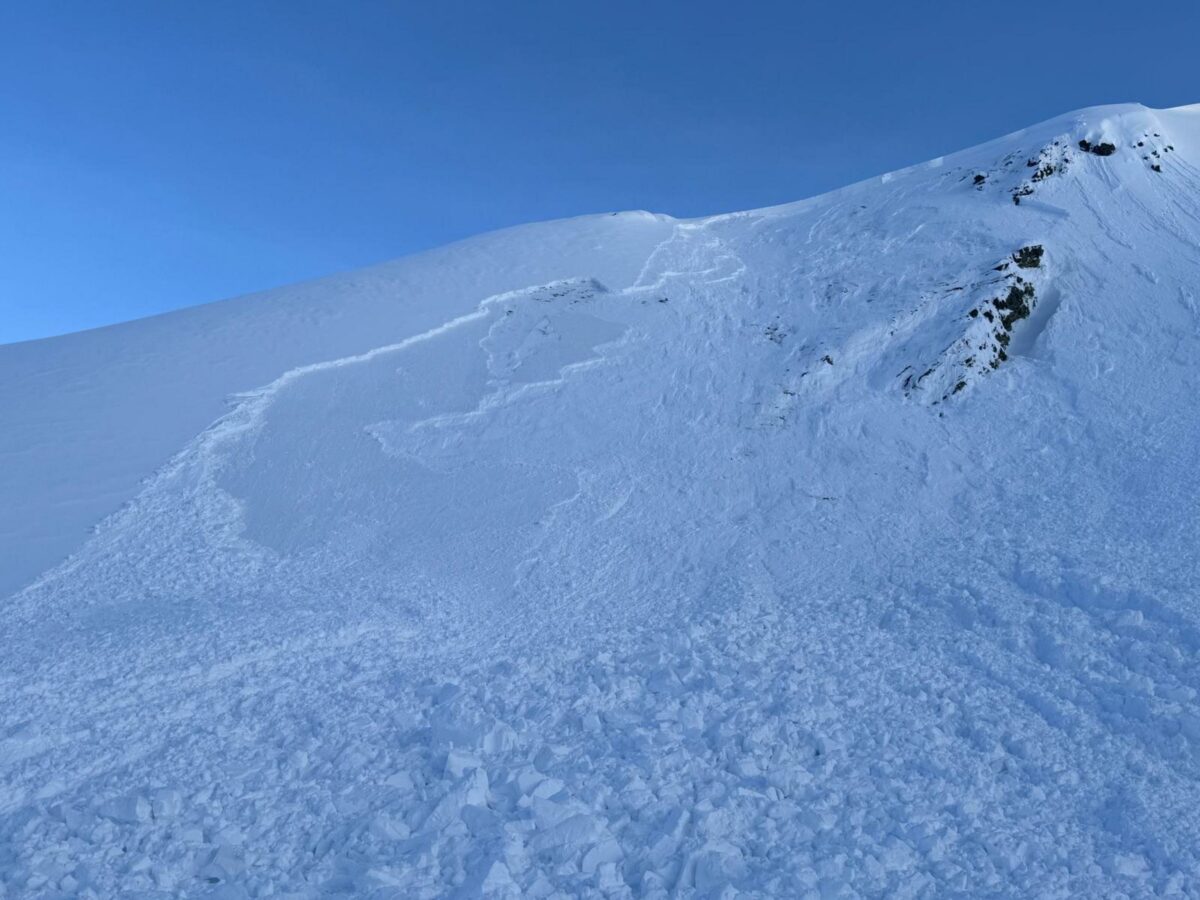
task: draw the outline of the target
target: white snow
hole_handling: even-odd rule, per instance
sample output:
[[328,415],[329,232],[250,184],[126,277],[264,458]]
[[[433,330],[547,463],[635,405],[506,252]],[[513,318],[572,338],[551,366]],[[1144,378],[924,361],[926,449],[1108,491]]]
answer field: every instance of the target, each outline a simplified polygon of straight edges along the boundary
[[0,347],[0,641],[0,896],[653,897],[1200,896],[1200,516],[1200,106],[1161,111],[1125,105],[1083,110],[976,148],[796,204],[687,222],[637,212],[515,228],[368,271],[65,338]]

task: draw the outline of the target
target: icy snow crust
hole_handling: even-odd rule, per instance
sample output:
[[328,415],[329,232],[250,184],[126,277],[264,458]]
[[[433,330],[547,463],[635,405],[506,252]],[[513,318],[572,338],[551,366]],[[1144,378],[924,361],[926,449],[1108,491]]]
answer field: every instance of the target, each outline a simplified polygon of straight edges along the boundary
[[[0,896],[733,897],[1200,896],[1200,516],[1200,108],[1085,110],[956,155],[794,205],[688,222],[636,212],[514,229],[356,275],[52,341],[0,348],[2,580],[13,590],[70,552],[0,607]],[[1111,156],[1080,149],[1111,141]]]

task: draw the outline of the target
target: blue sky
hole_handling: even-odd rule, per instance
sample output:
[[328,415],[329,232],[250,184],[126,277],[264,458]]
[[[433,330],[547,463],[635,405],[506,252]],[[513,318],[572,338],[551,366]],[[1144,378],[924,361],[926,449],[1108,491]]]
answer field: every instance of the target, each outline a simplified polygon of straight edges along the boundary
[[906,3],[519,2],[114,2],[17,0],[0,9],[0,343],[120,321],[377,262],[504,225],[598,211],[639,208],[690,216],[784,202],[951,151],[1084,105],[1130,101],[1165,107],[1200,101],[1200,68],[1195,63],[1200,3]]

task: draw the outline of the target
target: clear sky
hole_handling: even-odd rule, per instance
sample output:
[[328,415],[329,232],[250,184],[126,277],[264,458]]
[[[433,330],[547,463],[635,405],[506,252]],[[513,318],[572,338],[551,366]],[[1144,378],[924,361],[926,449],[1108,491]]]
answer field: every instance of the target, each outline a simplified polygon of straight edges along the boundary
[[1160,107],[1200,102],[1200,2],[881,2],[669,2],[610,0],[355,2],[166,2],[13,0],[0,4],[0,342],[37,337],[132,318],[370,264],[496,227],[589,212],[638,208],[690,216],[786,202],[967,146],[1078,107],[1133,100]]

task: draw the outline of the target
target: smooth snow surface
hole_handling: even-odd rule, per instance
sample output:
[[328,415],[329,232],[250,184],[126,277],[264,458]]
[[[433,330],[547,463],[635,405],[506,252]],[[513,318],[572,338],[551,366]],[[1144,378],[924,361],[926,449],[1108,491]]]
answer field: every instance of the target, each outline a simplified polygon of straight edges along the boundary
[[793,205],[688,222],[636,212],[511,229],[366,272],[60,339],[0,347],[0,588],[15,592],[0,607],[0,896],[307,897],[1104,897],[1200,895],[1200,109],[1086,109],[974,149]]

